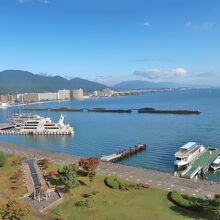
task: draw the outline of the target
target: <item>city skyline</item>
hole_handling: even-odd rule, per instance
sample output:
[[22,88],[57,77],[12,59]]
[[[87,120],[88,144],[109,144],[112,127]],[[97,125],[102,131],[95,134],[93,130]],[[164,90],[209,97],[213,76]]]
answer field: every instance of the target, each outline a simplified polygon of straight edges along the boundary
[[81,77],[108,85],[112,85],[125,80],[145,80],[157,82],[175,82],[179,83],[218,86],[220,85],[220,75],[219,56],[220,46],[218,42],[220,31],[218,21],[220,17],[219,13],[220,3],[216,0],[211,2],[206,0],[184,1],[167,0],[145,1],[141,0],[135,1],[113,1],[104,3],[100,0],[75,2],[68,0],[63,1],[53,0],[0,0],[0,7],[1,17],[0,21],[1,29],[0,43],[1,47],[0,60],[1,58],[0,70],[11,69],[27,70],[36,74],[51,75],[58,75],[67,78]]

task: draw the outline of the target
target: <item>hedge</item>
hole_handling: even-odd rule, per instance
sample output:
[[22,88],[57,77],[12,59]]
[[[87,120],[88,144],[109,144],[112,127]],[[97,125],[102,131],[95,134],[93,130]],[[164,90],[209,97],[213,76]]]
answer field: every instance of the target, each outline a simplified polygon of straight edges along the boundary
[[105,178],[105,184],[111,188],[116,189],[125,190],[136,189],[140,189],[149,188],[149,185],[138,183],[126,181],[113,176],[110,176]]
[[176,191],[172,191],[174,192],[171,192],[170,197],[173,202],[177,205],[185,208],[192,208],[192,206],[191,202],[187,199],[183,198],[183,196],[181,195],[182,194]]

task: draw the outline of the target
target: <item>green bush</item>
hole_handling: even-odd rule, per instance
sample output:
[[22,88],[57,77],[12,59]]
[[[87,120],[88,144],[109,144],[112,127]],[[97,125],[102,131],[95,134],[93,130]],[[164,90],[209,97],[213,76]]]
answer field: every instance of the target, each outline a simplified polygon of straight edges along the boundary
[[6,156],[2,153],[4,152],[0,152],[0,167],[3,167],[5,165],[6,161]]
[[127,181],[121,179],[113,176],[110,176],[105,179],[105,184],[111,188],[116,189],[124,190],[139,189],[149,188],[149,185]]
[[110,187],[111,188],[116,189],[120,189],[120,185],[118,180],[117,177],[111,176],[110,176],[106,178],[105,181],[106,185]]
[[172,193],[171,191],[170,197],[173,202],[179,206],[186,208],[192,208],[192,202],[191,204],[190,200],[184,198],[181,194],[182,193],[176,192],[178,191],[173,191]]

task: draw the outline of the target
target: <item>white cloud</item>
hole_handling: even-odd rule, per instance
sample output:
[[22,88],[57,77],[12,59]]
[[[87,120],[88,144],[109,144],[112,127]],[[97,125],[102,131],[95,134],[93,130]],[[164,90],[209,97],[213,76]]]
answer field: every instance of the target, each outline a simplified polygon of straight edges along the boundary
[[211,29],[214,25],[212,22],[206,21],[198,23],[195,23],[191,21],[187,21],[186,23],[185,21],[185,27],[189,28],[193,28],[202,30],[206,30]]
[[187,69],[180,67],[173,69],[161,69],[159,68],[147,69],[140,71],[135,71],[133,74],[137,76],[140,76],[147,79],[152,80],[159,80],[174,79],[174,78],[186,76],[188,72]]
[[142,24],[144,25],[142,26],[149,27],[151,26],[150,22],[146,21]]

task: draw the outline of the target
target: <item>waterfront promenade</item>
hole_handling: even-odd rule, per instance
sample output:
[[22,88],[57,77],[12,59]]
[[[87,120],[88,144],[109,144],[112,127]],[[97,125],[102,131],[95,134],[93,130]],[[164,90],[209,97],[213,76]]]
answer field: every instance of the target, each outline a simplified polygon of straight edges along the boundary
[[[218,182],[198,180],[193,180],[176,177],[171,174],[167,173],[140,168],[132,167],[119,164],[115,163],[101,162],[97,170],[99,174],[106,176],[111,175],[117,176],[126,180],[147,183],[156,188],[163,189],[167,191],[176,190],[181,192],[187,194],[199,197],[212,197],[216,194],[220,194],[220,183]],[[37,159],[48,158],[52,162],[60,164],[78,163],[80,157],[70,155],[62,153],[56,153],[34,148],[28,147],[24,147],[13,144],[11,144],[0,142],[0,150],[7,154],[14,154],[28,158],[33,159]]]

